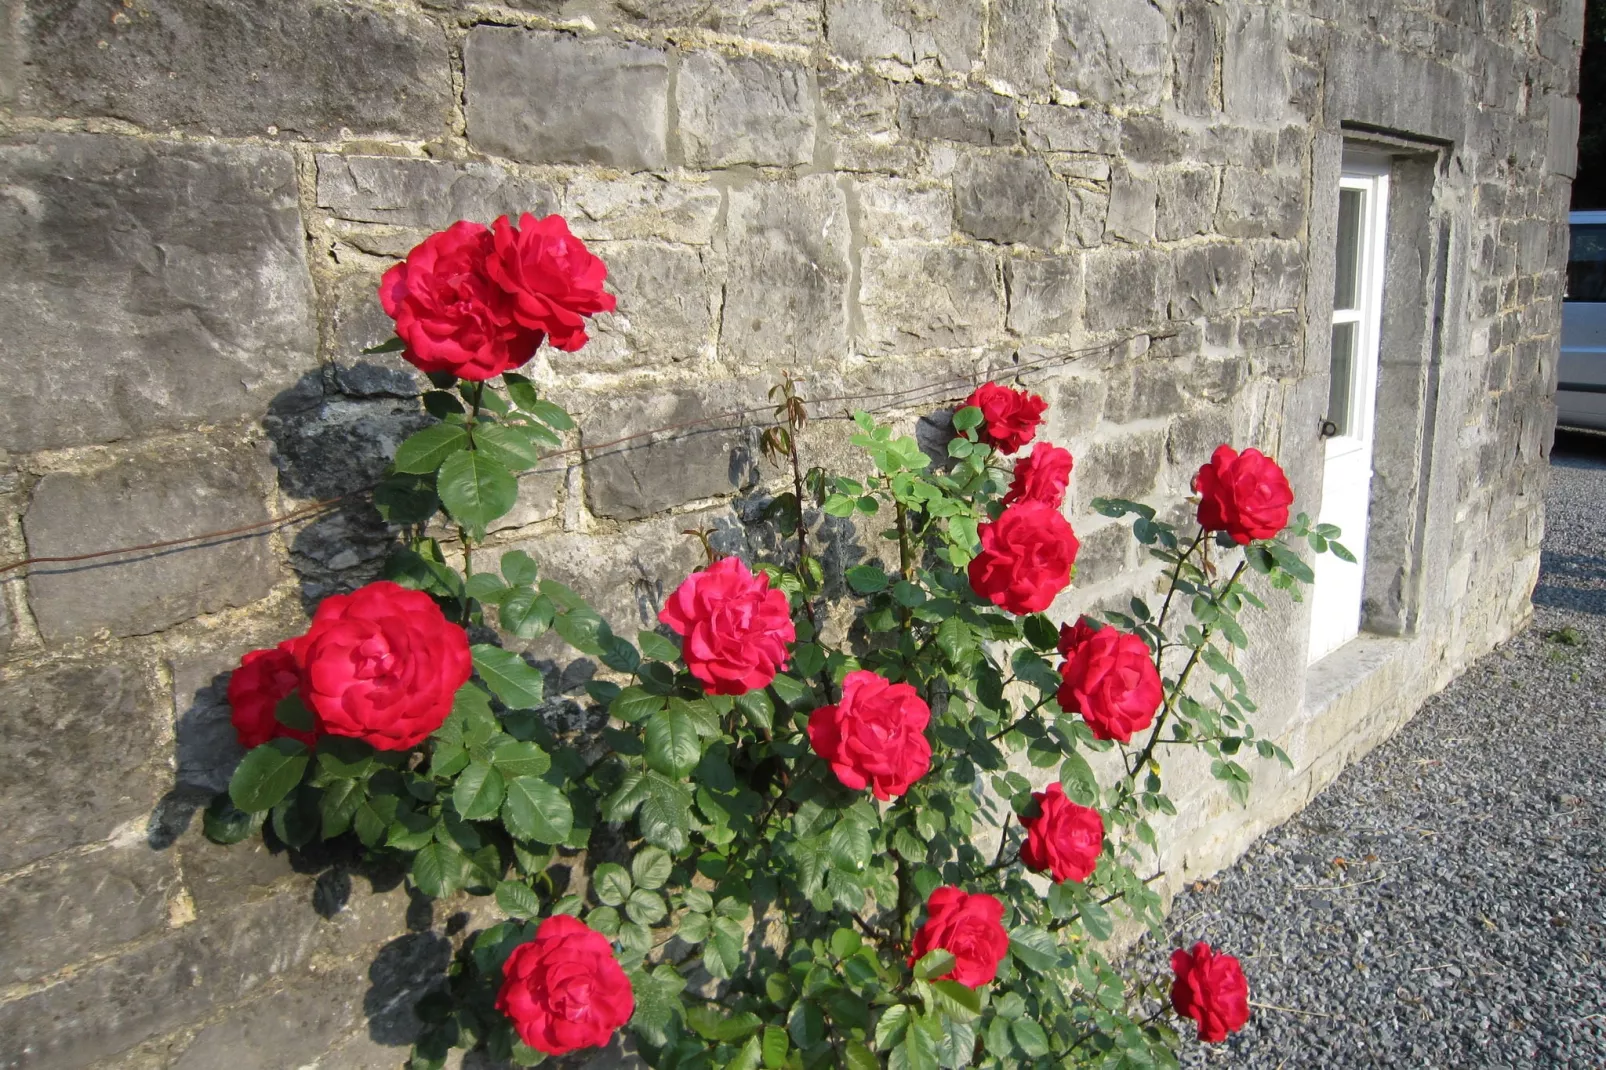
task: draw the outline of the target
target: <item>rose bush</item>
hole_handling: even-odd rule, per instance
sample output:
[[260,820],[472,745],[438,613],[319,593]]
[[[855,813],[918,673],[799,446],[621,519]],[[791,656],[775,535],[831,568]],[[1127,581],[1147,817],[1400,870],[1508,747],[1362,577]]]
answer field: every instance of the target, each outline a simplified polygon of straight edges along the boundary
[[[1268,457],[1223,447],[1199,475],[1201,529],[1183,537],[1147,504],[1096,498],[1092,509],[1131,520],[1133,535],[1162,570],[1158,613],[1141,596],[1068,626],[1046,614],[1072,583],[1078,541],[1061,509],[1073,459],[1048,442],[1011,464],[1002,458],[1034,439],[1047,406],[1029,391],[986,383],[955,411],[944,458],[860,412],[851,437],[866,463],[852,475],[806,467],[798,439],[809,408],[790,378],[776,388],[776,420],[762,444],[793,476],[764,514],[791,527],[784,550],[761,562],[714,554],[665,598],[657,629],[624,636],[521,549],[492,556],[487,532],[517,501],[517,475],[561,443],[574,421],[515,368],[544,340],[560,348],[585,344],[584,318],[611,307],[601,264],[554,218],[459,225],[422,243],[384,281],[402,352],[432,375],[422,405],[438,421],[403,441],[373,503],[402,539],[381,581],[322,602],[304,636],[247,656],[228,687],[236,729],[249,751],[204,821],[214,840],[237,842],[256,828],[292,848],[342,838],[374,860],[404,867],[416,893],[490,895],[505,919],[466,936],[443,985],[420,1002],[414,1070],[436,1070],[456,1046],[524,1065],[610,1043],[622,1028],[649,1064],[666,1068],[1175,1066],[1176,1035],[1159,1010],[1168,1005],[1215,1041],[1247,1020],[1247,991],[1235,959],[1197,948],[1174,959],[1175,978],[1122,976],[1102,950],[1123,917],[1161,933],[1159,819],[1177,813],[1162,780],[1167,749],[1200,747],[1230,794],[1243,801],[1251,779],[1238,758],[1288,759],[1248,723],[1254,708],[1233,655],[1248,642],[1238,615],[1263,604],[1256,588],[1291,592],[1313,577],[1290,539],[1343,555],[1335,529],[1287,519],[1286,480]],[[601,729],[565,728],[525,647],[537,641],[587,658],[582,686],[558,700],[589,705]],[[819,513],[844,522],[814,533]]]

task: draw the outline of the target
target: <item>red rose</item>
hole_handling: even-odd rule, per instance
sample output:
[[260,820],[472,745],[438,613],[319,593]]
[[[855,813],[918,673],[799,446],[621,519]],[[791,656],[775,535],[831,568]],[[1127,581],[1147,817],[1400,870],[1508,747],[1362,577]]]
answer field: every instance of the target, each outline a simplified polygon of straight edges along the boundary
[[993,981],[1009,947],[1009,938],[1001,923],[1004,911],[1003,903],[985,893],[968,894],[955,887],[944,886],[933,890],[927,904],[927,919],[915,935],[909,960],[910,966],[935,949],[946,950],[956,958],[954,969],[940,979],[951,979],[973,989]]
[[550,1055],[560,1055],[584,1048],[605,1046],[617,1029],[633,1015],[634,1001],[629,979],[617,960],[608,939],[574,917],[559,914],[542,921],[534,939],[515,948],[503,966],[503,980],[495,1007],[511,1020],[524,1044]]
[[1021,822],[1027,831],[1027,839],[1020,851],[1021,862],[1034,871],[1049,872],[1055,882],[1083,881],[1094,872],[1103,847],[1104,823],[1098,810],[1079,805],[1067,798],[1060,783],[1054,782],[1043,792],[1034,792],[1032,797],[1041,810],[1037,817],[1022,817]]
[[524,328],[545,334],[553,347],[566,351],[579,350],[587,341],[584,318],[616,307],[616,298],[602,290],[607,271],[604,263],[571,234],[563,217],[555,214],[539,219],[525,212],[515,228],[504,215],[494,222],[494,254],[486,266],[490,277],[513,298],[516,319]]
[[1227,445],[1221,445],[1214,453],[1210,462],[1200,468],[1193,486],[1202,496],[1197,513],[1198,522],[1208,531],[1225,531],[1241,546],[1255,540],[1272,538],[1288,525],[1289,506],[1295,498],[1285,474],[1276,462],[1251,447],[1240,454]]
[[1068,451],[1041,441],[1033,449],[1031,454],[1016,463],[1012,483],[1002,502],[1005,507],[1023,501],[1038,501],[1058,509],[1063,504],[1073,464],[1073,457]]
[[1081,713],[1096,738],[1129,743],[1132,733],[1149,727],[1163,698],[1163,686],[1146,644],[1137,636],[1111,628],[1097,628],[1082,620],[1074,626],[1062,626],[1059,647],[1060,653],[1067,659],[1061,667],[1062,682],[1055,699],[1065,711]]
[[968,575],[973,591],[1014,614],[1028,614],[1045,610],[1068,584],[1079,544],[1070,524],[1055,507],[1036,501],[1026,501],[1006,507],[997,520],[979,526],[980,552],[969,564]]
[[466,632],[446,619],[430,596],[387,581],[376,581],[350,594],[326,598],[316,610],[306,636],[298,641],[297,652],[302,666],[301,697],[318,718],[325,733],[359,738],[382,750],[404,750],[416,745],[440,726],[450,714],[455,694],[473,672]]
[[291,729],[279,722],[275,715],[277,704],[295,691],[299,680],[299,670],[294,651],[297,640],[288,640],[273,648],[255,650],[244,655],[239,666],[231,675],[227,688],[227,696],[231,709],[231,720],[241,745],[250,749],[282,736],[298,739],[309,747],[315,745],[318,733],[316,726],[310,731]]
[[493,244],[491,232],[483,225],[463,220],[429,237],[410,251],[405,261],[389,269],[382,278],[379,294],[384,309],[396,322],[396,333],[406,345],[404,357],[425,372],[446,372],[467,380],[485,380],[522,365],[532,357],[542,338],[515,320],[515,299],[495,283],[486,271]]
[[1016,390],[990,382],[978,388],[962,403],[961,407],[977,407],[982,410],[984,421],[979,431],[980,440],[1006,454],[1012,453],[1031,441],[1047,405],[1043,399],[1024,390]]
[[737,557],[726,557],[703,570],[689,575],[668,599],[657,618],[683,637],[682,655],[690,672],[702,682],[709,694],[739,695],[767,686],[788,659],[787,645],[796,639],[787,595],[770,587],[768,576],[754,573]]
[[841,783],[853,790],[869,788],[880,801],[902,794],[930,769],[931,747],[924,733],[930,719],[930,709],[910,684],[890,682],[873,672],[860,670],[845,675],[840,704],[817,708],[810,716],[807,728],[813,750],[828,762]]
[[1241,1029],[1249,1019],[1248,987],[1239,962],[1234,956],[1214,953],[1207,943],[1197,942],[1192,953],[1179,949],[1172,953],[1171,964],[1176,976],[1171,992],[1172,1004],[1179,1015],[1194,1019],[1198,1024],[1198,1036],[1201,1041],[1212,1043],[1223,1041],[1229,1033]]

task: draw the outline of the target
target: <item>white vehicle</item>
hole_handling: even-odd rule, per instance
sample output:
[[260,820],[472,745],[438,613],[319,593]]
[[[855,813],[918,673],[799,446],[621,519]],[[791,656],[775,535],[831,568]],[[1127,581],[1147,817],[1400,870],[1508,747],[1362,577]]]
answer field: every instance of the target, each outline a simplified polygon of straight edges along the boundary
[[1558,425],[1606,430],[1606,212],[1571,212],[1570,219],[1571,242],[1564,295],[1561,347],[1556,398]]

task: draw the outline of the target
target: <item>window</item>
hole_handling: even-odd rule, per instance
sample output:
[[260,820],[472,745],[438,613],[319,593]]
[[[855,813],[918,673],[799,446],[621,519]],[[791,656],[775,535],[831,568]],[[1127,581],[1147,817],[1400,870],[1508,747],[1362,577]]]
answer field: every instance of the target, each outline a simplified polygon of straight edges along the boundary
[[1574,224],[1571,228],[1571,243],[1564,300],[1572,302],[1606,302],[1606,224]]

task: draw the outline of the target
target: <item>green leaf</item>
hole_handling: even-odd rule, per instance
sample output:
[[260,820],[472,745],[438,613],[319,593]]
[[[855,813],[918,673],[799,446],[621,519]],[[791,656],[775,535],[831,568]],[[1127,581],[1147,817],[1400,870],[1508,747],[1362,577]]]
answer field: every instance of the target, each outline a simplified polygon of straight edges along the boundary
[[885,589],[889,581],[888,576],[881,568],[871,565],[859,565],[847,570],[845,576],[849,585],[857,592],[863,594],[874,593]]
[[309,760],[307,749],[300,741],[281,737],[255,748],[246,754],[232,776],[228,793],[236,806],[243,811],[255,813],[269,810],[281,801],[301,780]]
[[643,656],[649,659],[666,662],[673,662],[679,658],[681,652],[678,644],[654,631],[643,630],[638,633],[638,642]]
[[467,858],[456,849],[438,841],[432,841],[420,848],[413,861],[411,872],[414,883],[424,894],[434,898],[443,898],[462,887],[466,876]]
[[624,868],[614,863],[604,863],[597,868],[592,879],[593,891],[600,903],[611,906],[620,906],[627,900],[633,888],[633,880]]
[[203,832],[210,841],[225,845],[237,843],[249,836],[259,822],[258,817],[235,806],[227,793],[219,793],[203,813]]
[[711,976],[722,979],[732,977],[741,965],[744,936],[740,925],[734,920],[723,917],[715,917],[711,923],[711,932],[704,945],[703,964]]
[[477,451],[463,451],[452,454],[441,465],[437,479],[437,493],[454,520],[470,528],[482,531],[493,521],[509,512],[517,501],[517,481],[505,466]]
[[767,734],[773,731],[774,707],[768,695],[763,691],[752,691],[735,698],[736,706],[742,710],[748,721],[755,728]]
[[856,1041],[849,1041],[844,1047],[844,1061],[849,1070],[879,1070],[880,1066],[879,1060],[867,1047]]
[[638,820],[643,836],[648,842],[674,853],[685,850],[689,842],[692,799],[691,793],[681,784],[655,771],[650,771],[643,775],[640,785],[646,795],[640,802]]
[[649,846],[639,851],[632,860],[630,870],[633,881],[638,888],[651,889],[660,889],[667,881],[671,873],[673,864],[669,854],[660,848]]
[[519,427],[503,424],[481,424],[476,430],[475,449],[515,473],[536,467],[542,459],[542,452]]
[[1016,959],[1033,970],[1045,972],[1058,966],[1060,952],[1054,937],[1043,929],[1033,926],[1019,926],[1010,933],[1010,948]]
[[366,786],[362,781],[347,779],[338,779],[324,789],[319,805],[321,838],[327,840],[342,834],[349,829],[356,811],[366,798]]
[[1096,776],[1086,760],[1079,752],[1072,750],[1065,754],[1060,770],[1060,780],[1068,796],[1074,801],[1083,806],[1093,806],[1097,799],[1098,791]]
[[928,981],[953,971],[957,960],[951,952],[939,948],[928,953],[917,961],[914,966],[914,974],[917,979]]
[[504,880],[497,885],[495,893],[496,902],[503,912],[514,918],[538,918],[542,912],[542,905],[539,896],[527,885],[518,881]]
[[405,343],[400,337],[392,337],[383,342],[360,350],[364,354],[377,354],[401,351],[405,348]]
[[551,758],[540,746],[532,742],[504,739],[491,753],[491,763],[503,777],[540,776],[551,768]]
[[453,802],[459,814],[466,820],[484,820],[495,816],[500,809],[504,796],[504,777],[496,769],[476,761],[471,763],[459,774],[453,792]]
[[1041,614],[1032,614],[1023,619],[1025,637],[1032,647],[1040,651],[1054,650],[1058,642],[1059,631],[1049,619]]
[[520,638],[527,639],[539,638],[552,626],[557,609],[550,599],[527,587],[512,587],[502,596],[499,608],[499,620],[503,629]]
[[563,431],[572,429],[575,425],[568,413],[554,403],[543,400],[535,400],[529,403],[520,402],[520,408],[534,416],[555,430]]
[[1354,564],[1357,560],[1353,553],[1346,547],[1342,544],[1334,540],[1328,539],[1328,549],[1337,557],[1342,561]]
[[447,458],[465,449],[468,443],[467,431],[461,426],[442,423],[424,429],[410,436],[398,447],[393,463],[396,472],[411,474],[433,474]]
[[766,1070],[784,1070],[787,1064],[787,1055],[790,1048],[790,1040],[784,1028],[772,1025],[765,1027],[762,1036],[762,1052],[763,1064]]
[[468,596],[484,603],[496,603],[507,593],[508,589],[498,574],[481,572],[468,577],[465,587]]
[[1010,1023],[1010,1029],[1016,1043],[1025,1054],[1033,1058],[1039,1058],[1048,1055],[1050,1051],[1049,1039],[1043,1027],[1030,1018],[1019,1018]]
[[505,705],[512,709],[529,709],[540,705],[544,692],[544,680],[540,672],[513,652],[488,644],[475,644],[471,648],[474,665],[482,680]]
[[811,696],[812,692],[808,685],[787,674],[778,674],[771,682],[770,687],[778,698],[789,707],[794,709]]
[[966,406],[956,410],[952,418],[952,424],[956,431],[966,431],[979,427],[984,421],[985,417],[982,409],[976,406]]
[[305,706],[297,693],[293,692],[275,705],[275,720],[285,727],[298,731],[307,732],[313,728],[314,720],[312,712]]
[[531,586],[538,580],[538,565],[528,553],[522,550],[513,550],[503,554],[500,559],[500,571],[508,584],[514,586]]
[[433,475],[426,476],[392,473],[382,479],[372,492],[372,504],[387,523],[402,525],[425,523],[435,515],[440,504],[435,492]]
[[1079,912],[1082,923],[1089,935],[1098,940],[1108,940],[1113,933],[1113,922],[1105,908],[1095,901],[1090,900],[1080,905]]
[[646,723],[646,758],[650,767],[664,774],[678,778],[688,775],[696,766],[702,755],[702,744],[696,725],[682,705],[671,703],[668,707],[652,715]]
[[893,1051],[888,1063],[889,1070],[938,1070],[939,1065],[935,1039],[922,1022],[917,1020],[906,1031],[903,1041]]
[[626,723],[639,723],[666,707],[667,701],[664,697],[650,694],[639,687],[632,686],[622,689],[609,706],[610,715]]
[[502,816],[509,830],[519,838],[552,845],[562,844],[573,830],[573,811],[570,802],[556,787],[536,777],[522,776],[507,781]]
[[626,912],[633,921],[646,926],[651,926],[662,920],[667,914],[667,907],[661,894],[638,887],[632,891],[626,902]]
[[[553,627],[568,644],[583,653],[602,658],[609,654],[609,649],[602,641],[604,634],[611,641],[614,637],[599,615],[588,607],[580,606],[569,610],[556,618]],[[634,671],[633,667],[622,671]]]
[[940,980],[931,982],[939,1007],[945,1012],[963,1020],[967,1013],[972,1016],[980,1014],[982,1009],[981,996],[977,991],[955,980]]
[[874,1034],[875,1046],[879,1049],[885,1051],[900,1043],[905,1035],[912,1020],[911,1008],[902,1004],[896,1004],[886,1009],[877,1022]]

